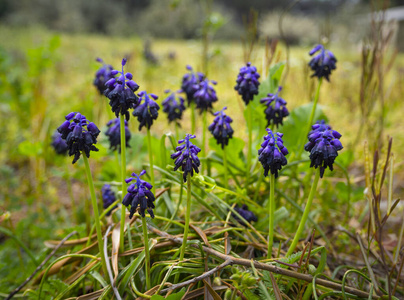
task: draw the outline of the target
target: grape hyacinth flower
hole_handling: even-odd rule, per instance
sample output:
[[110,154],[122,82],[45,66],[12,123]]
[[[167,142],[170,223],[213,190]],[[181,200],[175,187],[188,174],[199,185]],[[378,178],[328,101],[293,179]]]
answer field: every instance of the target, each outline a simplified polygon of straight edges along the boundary
[[282,89],[282,86],[279,86],[278,90],[275,94],[269,93],[267,98],[264,98],[260,100],[260,102],[266,105],[265,113],[267,121],[267,127],[272,124],[273,124],[278,128],[279,124],[283,126],[283,119],[290,114],[286,106],[287,102],[283,99],[279,97],[279,93]]
[[139,98],[139,102],[135,106],[133,113],[133,115],[138,118],[139,123],[139,132],[144,125],[149,130],[152,124],[153,124],[153,120],[157,119],[158,115],[158,111],[160,108],[158,104],[154,100],[158,99],[157,95],[151,93],[149,94],[145,91],[143,91],[138,94]]
[[215,113],[213,114],[216,116],[213,122],[208,128],[209,130],[213,135],[217,142],[217,144],[221,145],[222,149],[224,149],[224,146],[228,145],[228,142],[230,138],[232,138],[234,132],[230,124],[233,120],[223,112],[228,108],[226,107],[225,106],[222,110]]
[[[121,152],[121,148],[120,150],[121,145],[120,126],[120,122],[119,118],[114,118],[116,119],[110,120],[107,124],[108,128],[105,134],[108,137],[110,145],[110,149],[114,151],[118,149],[120,153]],[[124,123],[125,125],[125,137],[126,147],[130,147],[129,140],[130,142],[131,134],[128,127],[128,123],[125,119]]]
[[128,187],[127,192],[128,192],[124,197],[122,203],[123,205],[127,206],[131,205],[129,218],[131,219],[139,206],[139,213],[144,219],[146,209],[152,218],[154,218],[153,208],[154,210],[155,206],[153,202],[155,201],[155,197],[151,190],[153,185],[139,178],[147,172],[143,169],[139,175],[132,173],[132,177],[125,180],[128,185],[132,181],[136,181]]
[[61,132],[61,138],[65,140],[69,150],[69,156],[74,155],[73,164],[79,159],[82,151],[89,159],[90,151],[98,151],[98,149],[93,145],[97,143],[97,138],[100,132],[100,131],[94,123],[88,121],[84,115],[74,112],[72,112],[65,116],[66,121],[57,129],[60,134]]
[[165,93],[169,93],[168,97],[162,102],[163,110],[163,112],[167,113],[169,122],[173,122],[174,120],[179,126],[178,120],[182,119],[183,111],[185,110],[184,99],[184,98],[180,96],[176,97],[176,93],[178,95],[179,92],[174,92],[170,93],[171,90],[166,90]]
[[[249,207],[245,204],[244,204],[240,207],[236,206],[234,209],[237,213],[243,217],[246,221],[250,223],[252,222],[256,222],[258,219],[256,215],[247,208]],[[244,220],[242,220],[235,215],[233,213],[233,216],[238,222],[244,226],[248,226],[246,225]]]
[[61,138],[61,133],[60,133],[56,130],[52,136],[52,141],[51,145],[54,149],[56,153],[62,155],[66,155],[68,151],[69,148],[68,147],[65,140]]
[[202,81],[204,78],[204,74],[199,72],[195,73],[192,68],[191,66],[187,65],[186,67],[189,72],[190,73],[185,74],[182,79],[181,89],[186,95],[188,104],[189,106],[192,101],[194,101],[194,95],[195,93],[198,89],[198,83]]
[[183,172],[183,176],[184,182],[186,182],[188,173],[192,177],[194,173],[193,172],[199,173],[200,160],[197,156],[201,149],[191,143],[190,139],[197,137],[195,135],[187,134],[185,138],[178,141],[178,143],[182,145],[176,147],[176,152],[171,155],[171,159],[175,159],[175,163],[174,172],[181,167]]
[[210,109],[212,109],[212,103],[217,101],[218,99],[216,93],[216,92],[213,87],[213,86],[209,84],[211,83],[216,86],[217,82],[212,80],[205,79],[203,80],[194,86],[197,90],[194,94],[195,104],[196,102],[196,108],[198,108],[199,109],[201,113]]
[[242,96],[242,98],[247,106],[251,100],[253,100],[254,95],[258,94],[259,81],[260,75],[257,71],[256,66],[251,66],[251,62],[248,62],[247,65],[240,68],[240,71],[237,77],[235,89],[239,92],[237,93]]
[[115,77],[112,74],[113,69],[111,65],[107,64],[105,64],[101,58],[97,58],[96,61],[104,65],[102,65],[97,71],[95,75],[95,80],[94,78],[93,84],[97,89],[102,96],[107,87],[105,86],[106,82]]
[[278,172],[281,168],[287,164],[287,160],[284,156],[288,154],[287,148],[283,144],[283,139],[282,141],[283,133],[278,133],[274,134],[271,130],[266,128],[268,135],[264,136],[264,141],[261,145],[261,147],[258,152],[259,156],[259,160],[264,168],[264,176],[268,176],[269,171],[274,174],[276,179],[278,176]]
[[323,77],[329,82],[329,76],[332,71],[336,69],[336,65],[337,59],[331,51],[325,49],[324,46],[319,44],[314,47],[309,53],[311,56],[317,53],[311,60],[308,65],[314,72],[311,77],[317,76],[319,79]]
[[140,87],[132,80],[133,76],[131,73],[124,73],[124,67],[127,61],[124,57],[121,64],[122,66],[122,71],[112,70],[111,73],[114,76],[120,74],[118,78],[112,78],[105,83],[107,87],[103,94],[111,101],[109,103],[113,112],[115,113],[116,117],[119,117],[119,114],[124,115],[127,121],[130,117],[128,110],[133,108],[137,104],[139,100],[135,93]]
[[320,168],[320,178],[322,178],[327,167],[333,172],[333,164],[335,159],[338,155],[338,151],[342,149],[343,147],[340,141],[341,135],[338,131],[332,130],[330,126],[323,121],[322,121],[312,126],[312,130],[308,136],[309,142],[305,145],[304,149],[310,153],[310,157],[311,163],[310,167]]
[[[109,207],[117,200],[116,197],[109,184],[104,184],[104,185],[101,190],[103,202],[103,208],[106,209]],[[112,210],[116,208],[117,206],[115,205],[107,214],[108,217],[110,215]]]

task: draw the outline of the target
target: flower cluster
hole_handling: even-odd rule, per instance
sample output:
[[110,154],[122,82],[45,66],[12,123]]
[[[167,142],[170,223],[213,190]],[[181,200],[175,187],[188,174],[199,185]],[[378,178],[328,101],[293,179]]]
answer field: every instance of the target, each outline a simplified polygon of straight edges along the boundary
[[336,65],[337,59],[331,51],[325,49],[323,45],[317,45],[309,52],[310,56],[311,56],[317,53],[311,60],[309,63],[310,67],[314,72],[311,77],[317,76],[319,79],[323,77],[329,82],[329,75],[331,74],[332,70],[336,69]]
[[[249,210],[247,205],[243,203],[242,207],[235,206],[234,210],[248,222],[250,223],[254,221],[255,223],[258,219],[254,213]],[[244,226],[248,226],[247,225],[244,220],[240,220],[237,216],[233,214],[233,216],[238,222]]]
[[184,145],[176,146],[176,152],[171,155],[171,159],[175,159],[175,164],[174,171],[181,167],[183,172],[183,177],[185,183],[187,180],[187,176],[189,173],[192,177],[194,169],[196,173],[199,173],[200,160],[197,156],[201,149],[191,143],[190,139],[197,137],[195,135],[187,134],[185,138],[178,141],[178,143]]
[[82,152],[88,157],[90,156],[90,151],[98,151],[98,149],[93,145],[97,143],[97,138],[100,132],[100,131],[94,123],[88,121],[84,115],[74,112],[72,112],[65,116],[66,121],[57,129],[60,134],[61,132],[61,138],[65,140],[69,151],[69,156],[74,155],[73,164],[79,159]]
[[147,95],[146,91],[142,91],[137,95],[140,97],[138,102],[133,112],[133,115],[138,118],[139,123],[139,132],[144,125],[149,129],[153,123],[153,120],[157,119],[158,115],[158,111],[160,108],[158,104],[154,100],[158,99],[157,95],[151,93]]
[[212,103],[217,101],[218,99],[216,93],[216,92],[213,87],[213,86],[209,84],[211,83],[216,86],[217,82],[212,80],[205,79],[196,84],[195,86],[197,90],[194,94],[194,96],[193,96],[195,100],[196,106],[200,111],[201,112],[206,111],[210,109],[212,109]]
[[151,191],[153,185],[139,178],[146,173],[144,169],[139,175],[132,173],[132,177],[125,179],[126,183],[129,183],[134,180],[136,181],[127,188],[128,193],[124,197],[122,203],[123,205],[127,206],[131,205],[129,218],[132,218],[133,214],[135,213],[137,208],[139,207],[139,213],[144,219],[146,209],[152,218],[154,218],[153,208],[154,210],[155,206],[153,202],[155,201],[155,197]]
[[112,70],[111,73],[114,76],[120,74],[118,78],[112,78],[105,83],[106,87],[107,87],[104,92],[104,95],[109,98],[110,102],[109,103],[113,112],[115,113],[116,117],[119,117],[119,114],[124,115],[128,121],[130,117],[128,110],[133,108],[138,102],[138,97],[134,94],[140,87],[132,80],[133,76],[131,73],[124,73],[123,68],[127,60],[123,58],[122,63],[122,71]]
[[106,86],[106,82],[113,78],[115,76],[112,73],[113,69],[111,65],[105,64],[101,58],[97,58],[96,61],[103,64],[97,71],[95,75],[95,80],[94,78],[93,84],[98,90],[101,95],[103,95],[107,87]]
[[247,106],[254,96],[258,94],[259,81],[260,75],[257,71],[256,67],[251,65],[250,61],[247,65],[241,68],[237,78],[236,83],[235,90],[237,90],[239,95],[241,95],[243,100]]
[[338,151],[342,149],[343,147],[340,141],[341,135],[338,131],[332,130],[330,126],[326,125],[324,121],[312,125],[312,130],[308,136],[309,142],[305,146],[305,150],[310,152],[310,156],[311,163],[310,167],[320,168],[320,176],[322,179],[325,169],[328,167],[332,172],[333,168],[333,164],[335,159],[338,155]]
[[213,122],[208,128],[211,133],[212,133],[218,144],[222,145],[222,149],[227,145],[230,138],[232,138],[234,132],[230,124],[233,120],[223,112],[228,108],[226,107],[225,106],[222,110],[215,113],[213,114],[216,116]]
[[[101,190],[103,202],[103,208],[106,209],[110,206],[116,201],[116,197],[109,184],[104,184],[104,185]],[[107,213],[107,217],[108,216],[111,214],[111,210]],[[115,209],[117,207],[116,205],[111,209]]]
[[186,95],[188,103],[189,106],[192,101],[194,101],[194,95],[195,93],[198,89],[198,83],[202,81],[204,78],[204,74],[200,73],[201,72],[194,73],[192,67],[188,65],[186,67],[189,72],[189,73],[184,75],[182,80],[181,89]]
[[[107,124],[108,128],[105,134],[108,137],[110,145],[110,149],[114,151],[118,149],[120,153],[120,148],[121,144],[120,127],[120,119],[118,118],[114,118],[116,119],[110,120]],[[129,143],[131,136],[131,134],[128,127],[128,123],[125,119],[124,123],[125,125],[125,135],[126,147],[130,147]]]
[[287,164],[287,160],[284,156],[288,154],[287,148],[283,144],[283,139],[282,141],[283,134],[277,132],[275,136],[270,129],[266,129],[268,134],[268,135],[264,136],[264,141],[261,145],[261,147],[258,152],[259,156],[259,160],[264,168],[264,176],[267,176],[269,171],[277,177],[278,177],[278,172],[281,168]]
[[184,98],[180,96],[176,97],[177,93],[172,92],[171,94],[169,89],[164,92],[166,93],[170,93],[168,96],[162,103],[163,108],[163,112],[167,113],[169,121],[170,122],[180,120],[182,117],[183,113],[184,109],[185,111]]
[[56,130],[52,136],[52,141],[51,145],[54,149],[57,154],[63,155],[67,154],[68,148],[68,147],[65,140],[61,138],[61,134],[57,131]]
[[279,93],[282,89],[282,88],[280,85],[276,94],[271,94],[271,93],[267,95],[269,97],[261,99],[260,102],[266,105],[265,113],[267,121],[267,125],[265,126],[269,126],[272,122],[278,129],[279,124],[283,125],[283,118],[284,118],[289,115],[289,111],[286,107],[287,102],[283,99],[279,97]]

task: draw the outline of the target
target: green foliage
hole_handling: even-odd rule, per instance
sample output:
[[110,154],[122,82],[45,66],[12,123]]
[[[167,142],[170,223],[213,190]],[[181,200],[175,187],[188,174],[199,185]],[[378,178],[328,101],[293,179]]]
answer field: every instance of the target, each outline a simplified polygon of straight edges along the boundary
[[153,295],[151,298],[151,300],[160,300],[164,299],[173,300],[178,300],[182,299],[182,298],[185,293],[185,291],[180,291],[182,292],[174,293],[170,294],[169,296],[165,297],[158,295]]

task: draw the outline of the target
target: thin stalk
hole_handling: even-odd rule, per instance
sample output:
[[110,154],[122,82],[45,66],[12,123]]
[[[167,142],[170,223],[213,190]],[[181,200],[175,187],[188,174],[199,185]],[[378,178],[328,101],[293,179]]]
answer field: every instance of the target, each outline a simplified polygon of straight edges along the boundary
[[296,233],[291,245],[286,255],[286,256],[290,256],[292,254],[296,247],[299,241],[301,235],[303,231],[307,220],[309,215],[310,209],[317,187],[320,176],[320,168],[317,168],[315,175],[315,177],[310,191],[309,196],[303,215]]
[[229,189],[228,178],[228,166],[227,161],[226,148],[224,145],[223,150],[223,158],[224,174],[225,188],[228,189]]
[[105,275],[108,274],[107,271],[102,240],[102,236],[101,227],[98,208],[97,200],[96,199],[94,186],[91,172],[88,160],[84,152],[82,154],[85,165],[85,168],[89,187],[94,214],[97,236],[98,246],[99,248],[102,265],[103,270]]
[[151,142],[151,137],[150,130],[148,127],[147,131],[148,149],[149,154],[150,172],[151,183],[153,187],[152,188],[152,193],[155,194],[155,185],[154,172],[153,155],[152,147]]
[[[122,200],[125,195],[126,184],[125,180],[126,172],[126,140],[125,129],[124,116],[120,114],[120,128],[121,150],[121,169],[120,167],[121,172],[122,190],[121,188],[122,194]],[[121,207],[121,212],[120,233],[120,249],[123,253],[124,249],[124,232],[126,212],[126,208],[123,204]]]
[[147,292],[151,287],[150,280],[150,256],[148,240],[148,233],[147,228],[146,217],[142,218],[142,226],[144,239],[145,259],[145,268],[146,284],[146,288]]
[[249,182],[250,173],[252,156],[252,105],[250,104],[247,108],[248,112],[247,113],[247,117],[248,137],[247,162],[246,167],[247,165],[246,176],[246,189],[248,188]]
[[[191,194],[192,196],[191,189],[191,176],[188,172],[187,177],[187,195],[186,210],[186,214],[184,232],[182,246],[181,246],[179,262],[182,262],[184,258],[185,251],[189,229],[190,218],[191,204]],[[179,273],[177,273],[175,277],[174,283],[177,283],[179,278]]]
[[272,251],[274,232],[274,222],[275,202],[274,196],[275,186],[275,175],[271,173],[270,178],[270,186],[269,207],[269,224],[268,245],[268,250],[267,257],[269,260],[272,256]]
[[[206,140],[207,122],[207,111],[206,109],[203,113],[203,122],[202,135],[202,139],[201,156],[204,158],[206,158]],[[201,169],[201,173],[203,176],[205,168],[205,164],[202,164]]]
[[388,211],[390,210],[392,203],[393,185],[393,178],[394,160],[394,155],[393,153],[391,154],[390,163],[389,181],[388,196]]
[[196,124],[195,106],[195,102],[193,100],[191,103],[191,133],[194,135],[195,134]]

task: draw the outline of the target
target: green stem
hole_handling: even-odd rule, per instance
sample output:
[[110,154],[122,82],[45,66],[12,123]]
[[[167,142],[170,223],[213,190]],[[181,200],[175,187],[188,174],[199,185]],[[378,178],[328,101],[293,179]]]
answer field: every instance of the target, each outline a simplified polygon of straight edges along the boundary
[[226,189],[229,189],[228,178],[228,169],[227,171],[228,166],[227,161],[226,148],[224,145],[223,150],[223,159],[224,173],[224,177],[225,185],[224,185]]
[[148,233],[147,228],[146,217],[145,217],[143,218],[142,219],[142,226],[144,239],[145,259],[146,287],[147,292],[151,287],[150,282],[150,256],[148,240]]
[[195,108],[195,103],[193,100],[191,103],[191,132],[194,136],[195,132],[196,126],[196,117],[195,112],[196,106]]
[[[120,114],[120,128],[121,150],[121,169],[120,167],[121,172],[122,190],[121,188],[122,194],[122,200],[125,195],[126,184],[125,180],[126,172],[126,140],[125,129],[124,116]],[[123,253],[124,249],[124,234],[126,211],[126,207],[123,205],[121,205],[121,212],[120,233],[120,249]]]
[[247,160],[246,181],[246,190],[248,187],[251,168],[252,152],[252,105],[250,104],[247,108],[248,112],[247,113],[247,117],[248,137],[248,145]]
[[93,181],[88,159],[83,151],[82,155],[85,164],[85,168],[89,187],[90,191],[92,204],[94,213],[98,244],[100,253],[103,270],[105,275],[108,274],[107,271],[105,258],[104,253],[102,238],[101,226],[100,221],[97,201],[96,199]]
[[150,130],[148,127],[147,131],[148,149],[149,154],[150,172],[151,183],[153,187],[152,189],[152,193],[155,194],[155,185],[154,172],[153,155],[151,140],[151,137]]
[[[202,135],[202,139],[201,156],[204,158],[206,158],[206,140],[207,122],[207,112],[206,109],[203,113],[203,122]],[[202,164],[201,169],[201,173],[203,176],[205,168],[205,164]]]
[[274,232],[274,222],[275,202],[274,196],[275,186],[275,175],[271,173],[270,178],[270,187],[269,208],[269,224],[268,245],[268,250],[267,257],[269,260],[272,256],[272,251]]
[[296,233],[292,243],[286,255],[286,256],[290,256],[292,254],[296,247],[303,231],[307,220],[309,215],[310,209],[317,187],[320,176],[320,168],[317,168],[315,175],[315,177],[310,191],[309,196],[303,215]]

